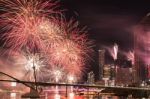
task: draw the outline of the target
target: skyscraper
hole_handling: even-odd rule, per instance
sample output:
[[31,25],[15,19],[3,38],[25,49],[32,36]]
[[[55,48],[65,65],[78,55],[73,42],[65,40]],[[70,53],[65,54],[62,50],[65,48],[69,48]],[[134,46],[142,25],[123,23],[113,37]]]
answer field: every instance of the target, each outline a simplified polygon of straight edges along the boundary
[[105,63],[105,50],[101,49],[103,50],[99,50],[99,80],[102,80],[103,76],[103,72],[104,68],[103,70]]

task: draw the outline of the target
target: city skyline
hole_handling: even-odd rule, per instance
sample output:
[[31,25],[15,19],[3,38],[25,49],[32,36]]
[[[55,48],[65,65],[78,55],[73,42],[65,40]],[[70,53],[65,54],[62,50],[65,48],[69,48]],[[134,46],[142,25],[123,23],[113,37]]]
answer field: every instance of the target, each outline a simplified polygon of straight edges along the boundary
[[52,0],[0,0],[0,55],[0,96],[8,99],[35,98],[46,99],[50,98],[57,99],[71,99],[75,98],[92,99],[105,99],[110,98],[114,99],[125,98],[135,98],[139,97],[144,98],[150,98],[150,55],[150,5],[149,7],[150,1],[139,1],[133,0],[132,2],[129,0],[124,1],[116,0],[97,0],[93,1],[89,0],[58,0],[60,1]]
[[[64,13],[68,19],[72,17],[73,17],[79,21],[81,27],[87,26],[89,38],[94,41],[94,48],[95,52],[93,54],[90,64],[86,64],[89,66],[86,66],[88,72],[89,71],[94,70],[96,74],[97,77],[98,75],[98,67],[99,69],[98,62],[98,50],[101,48],[106,48],[106,63],[112,63],[113,59],[109,52],[107,48],[112,48],[115,43],[119,46],[119,53],[133,51],[133,29],[135,25],[137,25],[148,12],[148,1],[137,1],[135,5],[134,3],[128,0],[122,2],[118,0],[113,1],[109,0],[100,0],[102,1],[96,0],[95,1],[85,0],[81,1],[77,0],[75,1],[63,0],[59,2],[61,3],[60,8],[64,9]],[[86,76],[86,72],[84,75]]]
[[[87,0],[81,0],[83,1],[77,0],[70,1],[68,0],[63,0],[62,2],[66,7],[66,9],[71,9],[70,10],[66,10],[66,15],[70,16],[73,15],[78,19],[80,20],[80,24],[89,28],[88,34],[91,39],[95,41],[95,48],[94,46],[95,51],[94,58],[94,62],[91,63],[91,67],[95,72],[98,76],[98,70],[97,72],[98,64],[98,50],[103,47],[111,47],[116,43],[118,44],[119,48],[119,54],[126,53],[130,51],[133,51],[134,47],[134,36],[133,38],[134,32],[134,28],[149,12],[149,1],[143,1],[131,0],[133,1],[127,0],[123,1],[117,0],[93,0],[95,1]],[[108,63],[112,63],[112,58],[110,54],[107,50],[106,55]]]

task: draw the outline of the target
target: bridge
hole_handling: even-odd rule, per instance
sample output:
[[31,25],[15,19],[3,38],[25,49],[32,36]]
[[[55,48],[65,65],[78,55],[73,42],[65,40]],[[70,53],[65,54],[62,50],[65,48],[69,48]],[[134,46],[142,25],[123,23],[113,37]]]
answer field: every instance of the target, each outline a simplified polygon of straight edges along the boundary
[[[45,87],[56,86],[71,86],[80,88],[84,88],[88,90],[88,91],[93,88],[94,88],[98,89],[93,91],[99,93],[114,93],[114,95],[121,96],[125,96],[132,95],[134,97],[149,97],[150,93],[150,88],[146,88],[134,87],[127,87],[111,86],[97,85],[81,84],[74,84],[58,83],[50,83],[40,82],[36,82],[36,85],[39,86]],[[33,86],[31,85],[35,85],[35,82],[22,81],[8,80],[0,80],[2,82],[15,82],[27,85],[29,86],[29,85]],[[102,89],[102,91],[99,91],[99,89]]]
[[[72,86],[76,88],[82,88],[87,89],[88,92],[91,89],[97,89],[93,91],[97,93],[97,94],[108,93],[114,93],[114,95],[121,96],[125,96],[132,95],[134,97],[146,97],[146,98],[150,96],[150,88],[148,87],[129,87],[113,86],[107,86],[95,84],[76,84],[60,83],[53,83],[41,82],[37,82],[23,81],[16,79],[16,78],[4,73],[0,72],[0,73],[5,75],[13,79],[14,80],[0,80],[0,82],[14,82],[23,84],[28,87],[29,87],[34,90],[37,91],[33,86],[37,85],[36,86],[48,87],[53,86],[63,86],[67,88],[67,86]],[[66,90],[67,92],[67,89]],[[100,90],[102,91],[99,91]]]

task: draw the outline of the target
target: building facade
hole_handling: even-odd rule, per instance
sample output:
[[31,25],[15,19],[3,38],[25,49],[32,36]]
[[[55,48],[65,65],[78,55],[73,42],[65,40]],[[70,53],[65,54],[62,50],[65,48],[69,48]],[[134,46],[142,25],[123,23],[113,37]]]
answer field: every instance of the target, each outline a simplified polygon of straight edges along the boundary
[[101,49],[103,50],[99,50],[99,80],[102,80],[103,76],[104,67],[105,63],[105,50]]

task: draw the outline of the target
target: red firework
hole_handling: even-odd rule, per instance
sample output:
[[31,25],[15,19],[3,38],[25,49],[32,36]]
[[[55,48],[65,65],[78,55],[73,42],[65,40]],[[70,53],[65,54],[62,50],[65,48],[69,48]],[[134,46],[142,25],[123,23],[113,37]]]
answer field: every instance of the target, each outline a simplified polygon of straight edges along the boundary
[[6,41],[7,46],[8,46],[15,50],[20,49],[24,47],[28,47],[31,50],[35,49],[34,48],[38,49],[42,49],[46,50],[51,44],[51,43],[55,42],[63,37],[61,35],[61,31],[58,24],[53,20],[49,20],[44,18],[33,17],[36,19],[30,20],[31,19],[26,20],[22,19],[24,17],[20,17],[20,19],[14,20],[14,25],[10,31],[6,34],[5,33]]
[[27,48],[32,51],[38,50],[36,49],[40,50],[42,49],[45,53],[49,52],[50,62],[52,64],[57,64],[64,67],[64,69],[68,71],[69,74],[77,75],[81,74],[84,69],[82,68],[90,57],[89,53],[92,51],[91,46],[92,42],[88,40],[86,35],[85,34],[86,30],[85,32],[84,28],[80,30],[78,22],[71,20],[70,22],[62,21],[64,20],[59,20],[53,17],[54,13],[60,13],[54,9],[57,7],[57,2],[53,3],[48,1],[36,0],[2,0],[4,1],[0,1],[0,3],[3,7],[4,14],[1,15],[1,19],[0,20],[6,33],[4,33],[3,38],[4,36],[6,46],[7,46],[13,50],[22,50],[23,48]]
[[[3,36],[5,39],[6,46],[7,46],[14,50],[19,50],[24,47],[29,47],[30,49],[31,50],[39,48],[43,48],[44,44],[43,44],[42,40],[44,36],[43,35],[45,31],[47,33],[46,26],[43,26],[44,28],[43,30],[42,26],[43,25],[48,25],[49,27],[50,28],[54,28],[54,25],[52,25],[49,20],[48,17],[51,17],[50,14],[56,13],[55,10],[54,10],[57,3],[53,3],[49,1],[45,1],[45,2],[38,0],[2,0],[4,1],[0,1],[0,4],[3,5],[4,14],[1,15],[1,20],[3,27],[4,25],[4,29],[6,32]],[[55,33],[50,33],[53,35],[51,36],[55,35]],[[48,31],[51,32],[50,30]],[[51,24],[51,26],[49,25]]]
[[85,36],[85,31],[79,28],[79,25],[75,22],[71,20],[69,23],[64,23],[64,32],[63,30],[65,37],[64,35],[64,39],[59,42],[56,42],[54,46],[50,49],[50,52],[51,62],[57,64],[63,65],[65,68],[69,73],[78,74],[82,73],[82,72],[84,69],[83,68],[85,64],[89,58],[89,53],[92,51],[91,46],[92,42],[88,40],[86,34]]
[[50,17],[50,15],[56,13],[60,13],[60,11],[54,9],[58,8],[58,2],[56,1],[57,2],[53,2],[50,0],[0,0],[0,6],[1,4],[3,8],[1,9],[5,12],[4,17],[8,16],[6,17],[11,18],[13,16],[22,15],[26,15],[26,14],[30,16],[34,15]]

